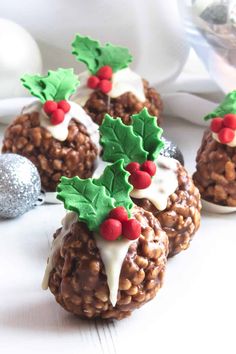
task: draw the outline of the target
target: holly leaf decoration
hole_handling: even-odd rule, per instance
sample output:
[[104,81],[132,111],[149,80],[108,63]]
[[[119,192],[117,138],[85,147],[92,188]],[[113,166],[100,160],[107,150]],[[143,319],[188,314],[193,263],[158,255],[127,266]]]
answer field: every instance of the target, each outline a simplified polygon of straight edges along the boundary
[[106,114],[103,120],[102,125],[98,128],[101,134],[100,139],[100,143],[103,148],[103,161],[114,162],[121,159],[124,159],[124,164],[126,165],[131,162],[134,161],[142,163],[147,159],[148,153],[144,150],[141,137],[135,134],[132,126],[128,126],[124,124],[120,118],[113,119],[110,115]]
[[217,117],[223,117],[225,114],[232,113],[236,114],[236,89],[225,96],[224,100],[222,102],[213,112],[204,117],[204,120],[208,120]]
[[81,179],[77,177],[70,178],[62,177],[57,189],[58,193],[57,198],[63,202],[66,209],[76,212],[78,214],[80,221],[85,222],[90,230],[96,230],[106,217],[110,210],[114,208],[115,204],[115,200],[107,194],[106,188],[100,185],[96,185],[92,179]]
[[117,72],[117,71],[122,69],[128,67],[129,63],[132,62],[132,57],[127,48],[116,46],[110,43],[106,43],[103,47],[101,43],[88,37],[84,37],[79,34],[77,34],[72,44],[72,54],[75,54],[77,60],[82,62],[86,64],[89,71],[94,74],[103,66],[108,65],[112,68],[113,72]]
[[115,199],[115,207],[124,206],[128,212],[130,211],[133,206],[133,203],[129,195],[133,188],[131,184],[128,181],[129,176],[129,172],[124,169],[124,160],[120,160],[115,163],[106,167],[104,171],[102,176],[98,179],[93,182],[99,186],[105,186],[107,193]]
[[99,53],[98,49],[100,48],[100,44],[99,42],[88,37],[84,37],[78,34],[77,34],[73,42],[72,43],[72,47],[73,49],[71,53],[75,55],[77,60],[82,62],[87,65],[89,71],[94,74],[97,72],[99,63],[98,62]]
[[127,48],[111,45],[113,44],[107,43],[105,46],[100,48],[100,56],[98,57],[99,67],[98,69],[104,65],[108,65],[112,67],[113,72],[117,72],[117,71],[127,67],[132,61],[132,57],[129,52]]
[[45,100],[45,96],[44,98],[43,91],[44,87],[42,83],[41,82],[41,76],[39,75],[33,75],[25,74],[21,79],[22,82],[24,87],[28,89],[33,96],[38,97],[43,103]]
[[120,160],[115,163],[106,167],[102,176],[97,179],[81,179],[78,177],[68,178],[63,176],[60,183],[57,188],[57,198],[63,202],[66,209],[73,211],[77,213],[80,221],[85,222],[90,230],[98,230],[100,224],[104,221],[111,210],[117,206],[124,206],[130,214],[133,203],[129,195],[133,187],[128,183],[129,172],[124,169],[124,160]]
[[140,112],[132,116],[132,125],[124,125],[120,118],[115,119],[106,114],[102,123],[99,129],[101,134],[100,139],[100,143],[103,148],[103,161],[113,162],[119,159],[123,158],[126,165],[133,161],[142,163],[146,160],[155,160],[159,154],[164,145],[164,143],[161,138],[163,131],[157,124],[156,118],[148,113],[147,107]]
[[56,71],[49,71],[47,76],[32,75],[24,75],[21,79],[23,86],[30,90],[32,95],[39,98],[42,103],[46,102],[48,100],[60,101],[61,100],[68,100],[71,94],[75,92],[79,82],[78,77],[74,73],[73,69],[64,69],[60,68]]
[[146,107],[137,114],[132,115],[131,120],[132,118],[132,124],[134,133],[141,137],[143,142],[143,147],[148,153],[148,160],[155,160],[158,156],[161,150],[164,146],[164,142],[160,139],[163,132],[163,129],[158,126],[157,123],[156,117],[150,115]]

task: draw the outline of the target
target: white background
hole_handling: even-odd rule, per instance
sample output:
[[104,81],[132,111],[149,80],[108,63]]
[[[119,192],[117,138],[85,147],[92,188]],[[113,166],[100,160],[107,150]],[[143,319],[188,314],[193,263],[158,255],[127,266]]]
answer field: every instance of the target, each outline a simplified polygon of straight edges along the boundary
[[[235,354],[236,350],[235,336],[236,310],[235,302],[236,296],[235,274],[236,264],[235,214],[224,216],[203,213],[201,227],[188,250],[169,260],[164,286],[153,301],[133,313],[131,317],[118,322],[82,321],[67,313],[57,305],[51,293],[42,291],[40,287],[53,233],[60,224],[64,211],[61,205],[47,205],[36,208],[16,220],[0,221],[0,236],[1,240],[0,255],[0,354],[34,354],[48,353],[69,354],[158,353],[165,354],[174,353],[179,354],[220,353]],[[40,45],[46,66],[54,67],[58,65],[75,66],[74,58],[68,54],[70,47],[69,43],[77,31],[108,41],[129,46],[135,57],[134,64],[138,71],[155,84],[174,77],[181,70],[187,56],[187,47],[179,30],[175,1],[169,0],[110,1],[102,0],[85,1],[71,0],[45,0],[37,1],[23,0],[19,1],[1,0],[0,7],[0,16],[9,18],[25,26],[36,38]],[[184,153],[187,167],[191,174],[194,169],[196,152],[200,144],[203,128],[173,117],[165,119],[166,135],[176,141]],[[195,78],[201,76],[204,70],[192,57],[184,72],[195,74]],[[177,84],[191,91],[197,80],[189,81],[183,74]],[[195,115],[201,117],[197,107],[189,106],[189,116]],[[202,93],[207,86],[198,83],[198,87]],[[5,127],[0,125],[0,137]]]

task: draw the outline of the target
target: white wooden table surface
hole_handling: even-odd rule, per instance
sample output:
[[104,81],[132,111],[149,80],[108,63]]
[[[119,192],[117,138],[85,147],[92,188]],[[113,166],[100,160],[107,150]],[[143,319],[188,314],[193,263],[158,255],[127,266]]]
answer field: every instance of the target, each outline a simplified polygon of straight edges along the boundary
[[[18,219],[0,222],[0,354],[59,353],[68,354],[147,353],[174,354],[225,353],[230,354],[236,352],[235,332],[236,314],[236,284],[235,280],[236,260],[235,254],[236,244],[236,229],[235,214],[224,216],[203,214],[201,228],[195,237],[189,249],[169,261],[164,286],[153,301],[133,313],[131,317],[118,322],[85,321],[76,318],[61,309],[50,293],[42,291],[40,286],[53,232],[60,224],[64,211],[61,205],[45,205],[31,211]],[[170,119],[165,123],[167,135],[178,143],[185,155],[186,165],[193,172],[195,155],[201,139],[202,129],[180,120]]]

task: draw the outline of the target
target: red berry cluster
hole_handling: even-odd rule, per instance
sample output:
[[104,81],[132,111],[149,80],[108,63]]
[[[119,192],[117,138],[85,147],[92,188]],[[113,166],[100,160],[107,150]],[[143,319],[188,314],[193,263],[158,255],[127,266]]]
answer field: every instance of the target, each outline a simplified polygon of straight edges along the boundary
[[43,108],[46,114],[50,116],[50,121],[52,125],[57,125],[64,121],[65,115],[69,111],[71,107],[67,100],[62,100],[58,102],[57,102],[50,100],[49,100],[44,103]]
[[140,164],[136,162],[132,162],[127,165],[126,168],[127,171],[130,172],[129,182],[133,185],[134,188],[139,189],[144,189],[150,186],[151,182],[151,177],[155,176],[156,170],[156,164],[152,161],[147,160],[144,163],[140,165]]
[[96,74],[89,77],[87,82],[87,86],[92,89],[98,89],[105,94],[107,94],[112,88],[112,84],[111,80],[113,72],[111,67],[107,65],[102,67],[101,67]]
[[219,141],[223,144],[227,144],[233,141],[234,137],[235,137],[236,125],[236,114],[230,114],[232,113],[228,114],[225,114],[223,118],[221,117],[217,117],[213,119],[212,119],[211,123],[210,128],[212,132],[217,134],[218,136]]
[[128,214],[125,208],[121,206],[115,208],[109,213],[109,217],[100,225],[100,233],[102,237],[108,241],[113,241],[122,235],[126,238],[130,240],[135,240],[140,236],[141,232],[141,226],[139,222],[135,219],[128,219]]

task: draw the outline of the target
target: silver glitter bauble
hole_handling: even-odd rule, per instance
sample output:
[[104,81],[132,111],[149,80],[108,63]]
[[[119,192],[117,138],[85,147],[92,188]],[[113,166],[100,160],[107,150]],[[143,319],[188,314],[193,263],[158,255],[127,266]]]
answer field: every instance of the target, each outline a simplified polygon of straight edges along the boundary
[[16,154],[2,154],[0,157],[0,218],[14,218],[24,213],[32,208],[36,204],[40,194],[41,188],[41,183],[39,174],[35,166],[26,158]]
[[160,155],[167,157],[173,158],[180,162],[184,167],[184,158],[182,153],[178,146],[171,141],[168,140],[163,137],[162,138],[162,139],[165,145],[164,146],[162,150],[160,151]]

